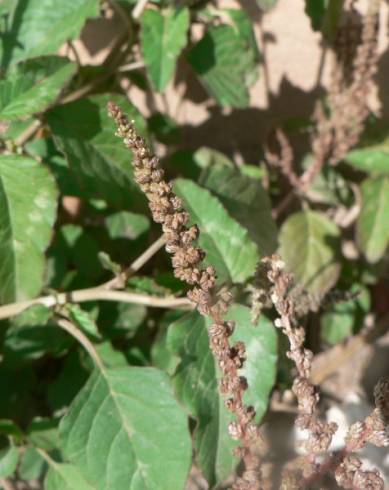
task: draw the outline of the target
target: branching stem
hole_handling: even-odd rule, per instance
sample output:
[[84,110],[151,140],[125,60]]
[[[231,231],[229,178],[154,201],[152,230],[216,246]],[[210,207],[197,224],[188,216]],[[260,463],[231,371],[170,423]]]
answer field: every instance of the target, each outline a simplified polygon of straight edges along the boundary
[[78,329],[72,322],[65,318],[59,317],[55,317],[56,324],[60,327],[66,331],[72,336],[83,346],[99,369],[103,369],[103,364],[94,346],[81,330]]

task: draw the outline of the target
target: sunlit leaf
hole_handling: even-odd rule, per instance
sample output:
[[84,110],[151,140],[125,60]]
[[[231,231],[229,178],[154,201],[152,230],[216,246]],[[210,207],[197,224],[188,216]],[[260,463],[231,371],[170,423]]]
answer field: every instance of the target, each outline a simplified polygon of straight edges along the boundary
[[62,446],[66,457],[97,490],[111,488],[117,490],[141,489],[170,490],[183,488],[189,470],[191,459],[191,447],[186,415],[175,399],[167,376],[154,368],[118,367],[95,371],[72,404],[60,427]]
[[128,207],[135,202],[139,205],[144,202],[139,191],[132,178],[133,172],[131,162],[132,154],[115,135],[116,129],[115,124],[107,113],[107,101],[112,100],[121,105],[130,119],[134,119],[137,128],[143,135],[145,131],[145,124],[138,112],[124,97],[116,95],[100,95],[59,106],[48,112],[47,119],[59,148],[64,154],[69,164],[70,169],[80,188],[86,197],[105,199],[111,205],[119,208]]
[[[232,452],[236,443],[229,437],[227,427],[232,417],[225,407],[218,388],[218,381],[220,374],[209,346],[208,329],[210,322],[202,317],[196,311],[179,319],[170,325],[168,332],[167,345],[173,354],[182,358],[173,378],[177,393],[180,399],[188,408],[197,421],[194,443],[198,462],[203,473],[211,485],[226,478],[233,470],[237,462]],[[264,317],[260,318],[258,325],[252,325],[250,319],[250,309],[240,305],[233,305],[227,318],[236,321],[236,328],[231,342],[240,340],[245,343],[247,354],[247,361],[241,372],[247,379],[251,389],[244,394],[245,403],[254,405],[257,413],[257,422],[261,419],[267,407],[269,393],[275,381],[277,352],[277,337],[273,325]]]
[[68,61],[66,58],[51,56],[26,61],[17,65],[7,77],[0,81],[0,119],[5,120],[11,120],[21,118],[25,118],[29,116],[42,111],[55,101],[61,91],[76,71],[77,65]]
[[200,180],[200,184],[208,188],[218,197],[229,213],[234,218],[245,228],[248,230],[250,238],[257,244],[261,255],[268,255],[274,252],[277,247],[277,227],[271,215],[271,204],[268,195],[258,180],[243,174],[231,167],[214,163],[205,169],[202,174]]
[[188,56],[189,61],[205,88],[222,106],[247,107],[249,103],[249,88],[257,77],[257,55],[248,42],[247,36],[242,35],[240,30],[228,25],[210,27],[204,36],[192,49]]
[[279,239],[280,243],[280,253],[289,268],[293,273],[297,282],[312,293],[322,296],[335,284],[339,276],[340,266],[338,257],[339,251],[339,231],[336,225],[323,214],[310,210],[307,210],[290,215],[281,228]]
[[248,233],[238,222],[231,218],[219,200],[207,191],[191,181],[183,179],[178,179],[175,184],[175,190],[184,200],[186,209],[190,212],[191,220],[199,226],[200,232],[199,244],[207,253],[206,261],[215,267],[221,280],[229,279],[235,282],[242,282],[249,277],[254,274],[255,268],[258,258],[257,248],[250,238]]
[[372,178],[365,180],[362,185],[362,208],[357,223],[357,242],[369,262],[374,263],[378,261],[384,254],[389,244],[389,228],[388,224],[389,210],[389,176],[379,176],[381,177]]
[[41,164],[29,157],[12,155],[2,156],[0,158],[0,261],[2,265],[0,269],[0,302],[5,303],[30,298],[38,294],[43,284],[43,276],[45,260],[44,253],[50,241],[54,222],[56,218],[57,198],[57,191],[54,179],[48,170]]
[[10,19],[10,27],[3,37],[3,46],[0,51],[2,67],[6,67],[11,63],[42,55],[55,54],[61,45],[67,41],[77,38],[87,18],[97,16],[99,11],[99,0],[74,0],[70,1],[56,0],[26,0],[15,2]]
[[189,27],[189,10],[186,8],[175,8],[177,7],[162,11],[147,9],[143,14],[140,20],[141,24],[141,44],[145,62],[151,79],[157,91],[163,91],[171,79],[175,71],[177,58],[187,41],[187,31]]

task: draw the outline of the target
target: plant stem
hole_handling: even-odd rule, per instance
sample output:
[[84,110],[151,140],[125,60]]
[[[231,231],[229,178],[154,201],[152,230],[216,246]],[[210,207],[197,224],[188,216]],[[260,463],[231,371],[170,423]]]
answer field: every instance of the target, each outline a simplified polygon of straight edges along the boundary
[[132,13],[132,17],[136,20],[140,17],[147,4],[148,0],[138,0],[138,1],[134,8]]
[[193,308],[193,304],[186,298],[177,298],[173,296],[165,297],[157,297],[123,291],[117,291],[112,289],[124,287],[125,282],[133,273],[137,271],[156,253],[160,250],[165,243],[165,238],[162,236],[153,243],[122,273],[109,281],[95,287],[48,295],[29,300],[7,304],[0,307],[0,320],[12,317],[19,314],[31,306],[40,304],[49,308],[59,305],[63,305],[70,302],[77,303],[91,301],[114,301],[135,304],[141,304],[149,307],[189,309]]
[[120,66],[118,69],[119,72],[127,72],[146,67],[144,61],[134,61],[136,62],[132,62],[125,65]]
[[84,333],[77,328],[72,322],[65,318],[59,317],[55,317],[57,325],[66,331],[76,339],[85,349],[93,360],[95,364],[99,369],[103,369],[103,364],[95,348],[88,338],[84,334]]
[[0,484],[3,488],[5,490],[16,490],[16,487],[12,481],[13,480],[11,480],[7,478],[3,478],[1,479],[0,480]]
[[116,277],[105,283],[101,287],[108,289],[114,289],[119,287],[123,287],[127,279],[135,272],[136,272],[162,248],[165,244],[165,239],[162,235],[158,240],[151,244],[130,266],[124,271]]
[[69,303],[78,303],[92,301],[112,301],[144,305],[149,307],[189,309],[194,306],[187,298],[165,297],[157,297],[122,291],[105,290],[99,286],[94,288],[89,288],[62,293],[44,296],[30,300],[8,304],[0,307],[0,320],[12,317],[21,313],[26,309],[34,305],[42,305],[48,308]]
[[25,131],[21,133],[21,135],[17,137],[14,141],[15,145],[17,146],[21,146],[25,144],[42,126],[42,121],[38,120],[34,120],[31,124],[31,125],[27,127]]

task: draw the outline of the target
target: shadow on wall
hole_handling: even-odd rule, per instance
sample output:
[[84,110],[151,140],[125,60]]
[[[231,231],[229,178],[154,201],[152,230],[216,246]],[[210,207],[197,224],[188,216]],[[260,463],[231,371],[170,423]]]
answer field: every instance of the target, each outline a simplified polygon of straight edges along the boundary
[[[252,107],[240,109],[225,110],[212,101],[199,82],[190,66],[185,59],[180,59],[175,82],[175,89],[185,81],[185,91],[183,97],[195,104],[193,110],[196,111],[196,106],[200,107],[205,116],[201,123],[197,122],[198,118],[191,118],[191,110],[187,111],[183,122],[180,126],[180,144],[174,148],[169,147],[169,153],[178,149],[197,149],[203,145],[220,151],[231,157],[238,152],[246,163],[257,163],[263,155],[263,144],[272,128],[299,118],[308,122],[312,116],[315,104],[325,93],[325,89],[319,83],[310,91],[303,90],[288,79],[287,66],[277,93],[268,92],[268,108]],[[120,20],[116,18],[89,21],[82,35],[82,39],[86,52],[91,56],[96,55],[120,34]],[[387,89],[389,68],[389,49],[381,55],[376,78],[378,86],[378,95],[382,105],[382,115],[384,119],[389,120],[389,93]],[[309,139],[293,133],[292,146],[296,155],[296,162],[308,149]],[[262,15],[259,9],[249,0],[245,0],[245,7],[256,22],[260,22]],[[147,94],[143,104],[147,112],[155,113],[157,105],[154,95]],[[263,50],[266,55],[266,44],[277,43],[277,37],[271,33],[271,35],[264,34],[262,38],[264,43]],[[164,105],[169,106],[169,90],[164,98]],[[263,66],[261,66],[260,77],[266,77]],[[135,103],[142,110],[142,104]]]
[[[269,108],[265,109],[254,108],[240,109],[232,109],[227,115],[217,104],[208,108],[209,117],[201,124],[197,125],[185,124],[181,127],[182,135],[182,147],[194,149],[201,146],[205,146],[216,149],[230,156],[238,151],[242,156],[245,162],[252,163],[258,162],[263,153],[263,143],[271,129],[292,118],[303,118],[308,121],[312,114],[316,102],[323,93],[322,88],[317,88],[310,92],[306,92],[293,85],[284,77],[280,87],[279,94],[270,96]],[[304,142],[299,140],[296,145],[293,141],[293,148],[299,153],[306,149]]]

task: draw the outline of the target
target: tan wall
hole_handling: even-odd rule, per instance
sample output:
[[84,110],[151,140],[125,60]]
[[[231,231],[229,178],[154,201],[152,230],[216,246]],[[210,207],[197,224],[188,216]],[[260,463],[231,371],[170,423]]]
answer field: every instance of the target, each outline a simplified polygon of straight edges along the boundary
[[[258,8],[254,0],[242,0],[242,4],[254,20],[257,40],[265,59],[266,69],[262,66],[259,80],[251,90],[251,108],[240,110],[222,109],[209,99],[194,77],[189,66],[184,61],[179,67],[177,80],[168,87],[165,97],[157,96],[150,101],[140,90],[128,86],[128,92],[132,101],[145,115],[155,110],[168,111],[183,127],[183,145],[195,148],[204,145],[214,147],[248,161],[257,161],[265,136],[271,127],[292,116],[310,116],[315,102],[329,80],[331,56],[328,52],[324,59],[324,69],[320,80],[318,74],[323,50],[320,45],[320,35],[312,31],[309,20],[304,11],[304,0],[280,0],[274,9],[264,14]],[[373,110],[389,119],[389,92],[388,3],[381,1],[381,8],[379,49],[382,54],[377,75],[377,88],[370,101]],[[101,48],[121,30],[120,22],[116,19],[92,21],[83,36],[85,43],[79,46],[84,62],[98,63],[104,58],[106,52]],[[221,6],[238,6],[234,1],[222,0]],[[362,11],[366,6],[366,0],[359,0],[358,5]]]

